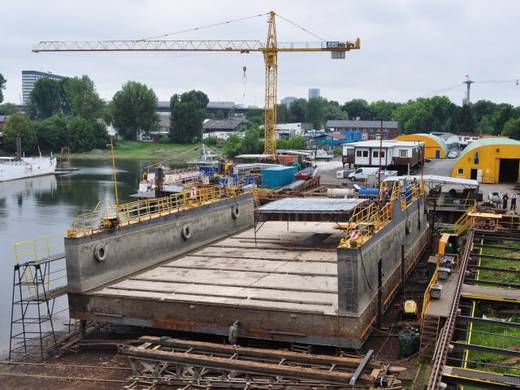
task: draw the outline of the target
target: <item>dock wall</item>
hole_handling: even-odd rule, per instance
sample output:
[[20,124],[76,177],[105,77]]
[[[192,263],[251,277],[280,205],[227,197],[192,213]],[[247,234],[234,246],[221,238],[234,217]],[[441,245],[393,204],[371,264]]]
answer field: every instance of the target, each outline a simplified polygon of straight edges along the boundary
[[[252,226],[254,204],[251,194],[245,194],[240,196],[161,217],[148,221],[85,237],[65,239],[66,262],[69,292],[74,293],[85,292],[160,263],[217,240]],[[101,261],[95,257],[95,252],[103,247],[105,258]]]
[[338,311],[340,315],[374,318],[377,314],[378,274],[378,261],[382,258],[383,282],[383,303],[387,304],[401,282],[401,245],[404,244],[405,252],[405,273],[409,272],[413,264],[422,253],[428,241],[429,235],[428,225],[424,207],[424,198],[421,197],[403,211],[398,199],[394,205],[393,210],[392,221],[375,235],[360,248],[338,248],[337,264],[338,268]]

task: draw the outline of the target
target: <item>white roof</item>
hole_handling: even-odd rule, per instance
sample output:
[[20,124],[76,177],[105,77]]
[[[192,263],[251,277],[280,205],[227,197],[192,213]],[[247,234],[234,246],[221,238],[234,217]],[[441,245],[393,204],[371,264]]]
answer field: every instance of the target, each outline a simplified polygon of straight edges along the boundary
[[345,146],[350,147],[364,147],[373,148],[382,146],[383,148],[402,147],[416,147],[419,145],[424,145],[423,142],[410,141],[390,140],[383,140],[382,142],[379,140],[370,140],[366,141],[353,142],[345,145]]
[[[466,179],[460,178],[455,178],[446,176],[434,175],[423,175],[422,177],[424,181],[428,183],[443,184],[460,185],[464,186],[478,188],[479,184],[477,180]],[[422,176],[418,175],[413,176],[392,176],[385,179],[384,181],[391,181],[391,182],[405,179],[408,180],[414,180],[412,179],[420,180]]]
[[300,155],[305,156],[312,155],[313,151],[300,150],[282,149],[277,149],[277,153],[281,154],[290,155]]

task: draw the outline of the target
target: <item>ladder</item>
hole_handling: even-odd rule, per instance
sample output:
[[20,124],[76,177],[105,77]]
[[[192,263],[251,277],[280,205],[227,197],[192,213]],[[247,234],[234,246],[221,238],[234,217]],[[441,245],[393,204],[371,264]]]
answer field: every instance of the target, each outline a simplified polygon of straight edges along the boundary
[[420,351],[420,357],[431,358],[435,349],[435,345],[439,334],[440,326],[440,318],[431,316],[424,316],[421,323]]

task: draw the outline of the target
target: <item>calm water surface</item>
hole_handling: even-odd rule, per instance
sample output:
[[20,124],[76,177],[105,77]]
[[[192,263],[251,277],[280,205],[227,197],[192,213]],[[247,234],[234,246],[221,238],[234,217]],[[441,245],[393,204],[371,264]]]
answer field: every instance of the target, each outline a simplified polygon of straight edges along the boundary
[[[99,201],[114,201],[114,191],[111,162],[107,161],[79,161],[72,164],[81,170],[64,176],[48,176],[0,183],[0,352],[8,346],[9,338],[13,269],[15,262],[13,243],[54,234],[64,234],[76,215],[93,209]],[[117,161],[118,186],[120,201],[130,200],[128,196],[136,192],[140,174],[149,161],[125,161]]]

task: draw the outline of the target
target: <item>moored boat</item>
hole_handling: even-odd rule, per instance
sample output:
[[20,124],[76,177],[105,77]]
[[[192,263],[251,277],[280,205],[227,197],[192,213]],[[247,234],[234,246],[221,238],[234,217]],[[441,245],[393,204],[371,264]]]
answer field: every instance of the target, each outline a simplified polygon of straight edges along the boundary
[[52,156],[48,157],[38,156],[40,157],[23,157],[18,159],[14,157],[0,157],[0,182],[28,178],[37,176],[50,175],[55,173],[56,166],[57,162],[56,158]]

